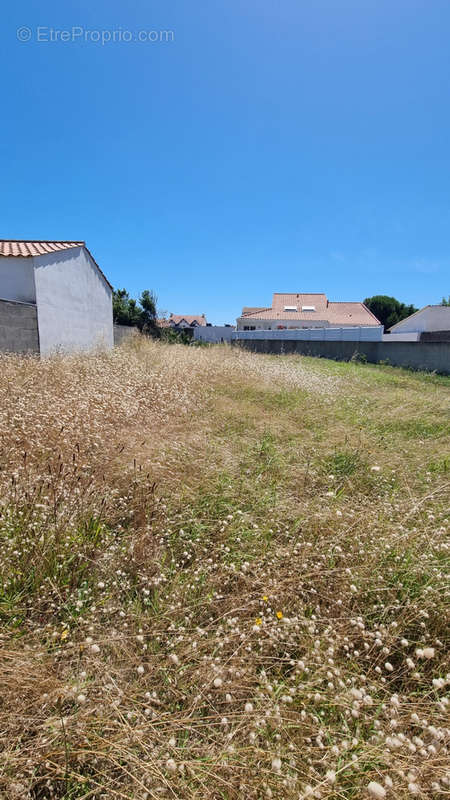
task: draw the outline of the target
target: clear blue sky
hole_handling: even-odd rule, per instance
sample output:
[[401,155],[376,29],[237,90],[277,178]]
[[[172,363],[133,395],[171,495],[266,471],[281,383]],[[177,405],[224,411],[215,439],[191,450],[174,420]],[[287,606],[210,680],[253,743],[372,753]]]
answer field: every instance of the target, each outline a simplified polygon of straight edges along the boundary
[[[332,300],[357,300],[381,292],[420,306],[450,293],[450,7],[449,0],[204,0],[200,4],[181,0],[88,0],[17,2],[3,9],[0,56],[2,92],[0,238],[84,239],[113,284],[136,294],[145,287],[156,290],[161,308],[177,313],[206,313],[211,322],[233,322],[242,305],[269,305],[273,291],[325,291]],[[87,31],[142,31],[173,30],[173,42],[95,42]],[[77,30],[77,41],[44,41],[51,33],[36,29]],[[16,28],[30,27],[31,42],[17,41]]]

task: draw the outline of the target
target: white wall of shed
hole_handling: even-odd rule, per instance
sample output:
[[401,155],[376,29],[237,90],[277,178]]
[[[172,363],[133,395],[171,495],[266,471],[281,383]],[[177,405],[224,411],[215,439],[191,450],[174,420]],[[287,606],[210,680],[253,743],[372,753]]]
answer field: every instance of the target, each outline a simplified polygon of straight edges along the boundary
[[33,262],[31,257],[0,256],[0,299],[30,303],[35,303],[36,299],[36,292],[34,278]]
[[112,291],[84,247],[78,247],[32,258],[34,265],[40,348],[41,354],[47,355],[57,351],[70,352],[88,350],[98,347],[113,348]]
[[391,334],[396,334],[414,332],[430,332],[444,330],[450,330],[450,307],[442,306],[430,306],[420,310],[420,311],[397,324]]

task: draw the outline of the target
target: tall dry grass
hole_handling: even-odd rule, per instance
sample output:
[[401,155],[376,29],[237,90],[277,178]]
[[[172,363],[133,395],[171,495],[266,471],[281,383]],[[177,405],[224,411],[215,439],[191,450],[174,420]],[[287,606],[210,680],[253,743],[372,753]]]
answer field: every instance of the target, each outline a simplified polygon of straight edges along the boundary
[[448,382],[385,368],[253,355],[223,347],[199,349],[138,342],[109,353],[44,360],[0,357],[0,614],[1,622],[0,791],[5,798],[276,798],[443,797],[449,795],[448,636]]

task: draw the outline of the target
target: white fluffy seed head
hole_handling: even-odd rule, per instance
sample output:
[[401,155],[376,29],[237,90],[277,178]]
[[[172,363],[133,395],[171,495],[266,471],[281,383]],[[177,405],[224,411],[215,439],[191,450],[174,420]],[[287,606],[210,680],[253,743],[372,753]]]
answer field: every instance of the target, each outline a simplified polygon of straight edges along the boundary
[[244,710],[246,713],[250,713],[253,711],[253,707],[252,703],[248,702],[245,705]]
[[166,762],[166,767],[168,771],[173,773],[176,772],[176,763],[174,759],[173,758],[169,758]]
[[145,671],[144,667],[141,665],[137,667],[137,672],[139,675],[143,675]]
[[278,773],[281,771],[281,759],[278,757],[274,757],[272,760],[272,770]]
[[177,655],[175,653],[171,653],[169,657],[169,659],[174,665],[178,665],[179,664],[179,660]]
[[382,785],[374,781],[372,781],[368,784],[367,789],[369,796],[379,800],[386,797],[386,791]]
[[219,688],[221,687],[223,682],[221,678],[217,677],[219,678],[215,678],[213,684],[215,688]]

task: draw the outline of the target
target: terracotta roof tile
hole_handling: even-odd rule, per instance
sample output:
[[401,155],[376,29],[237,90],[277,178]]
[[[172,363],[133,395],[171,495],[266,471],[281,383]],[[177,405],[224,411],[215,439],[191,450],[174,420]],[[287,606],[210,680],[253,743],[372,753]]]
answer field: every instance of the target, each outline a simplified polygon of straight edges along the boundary
[[245,314],[250,314],[263,311],[268,310],[267,307],[243,307],[242,312],[242,316],[247,315]]
[[169,323],[172,322],[175,324],[179,324],[180,322],[185,321],[189,325],[196,321],[199,326],[206,326],[206,317],[203,315],[184,315],[180,314],[178,315],[172,314],[169,319]]
[[[301,323],[313,321],[317,323],[322,321],[336,326],[359,325],[380,325],[379,321],[362,302],[334,302],[328,301],[326,295],[322,293],[274,293],[272,308],[245,312],[242,316],[247,319],[288,321],[292,323]],[[314,306],[316,311],[302,311],[302,306]],[[297,307],[297,311],[285,311],[285,306]]]
[[4,240],[0,240],[0,256],[12,257],[31,257],[76,247],[84,246],[85,242],[81,241],[72,242],[66,241],[44,241]]

